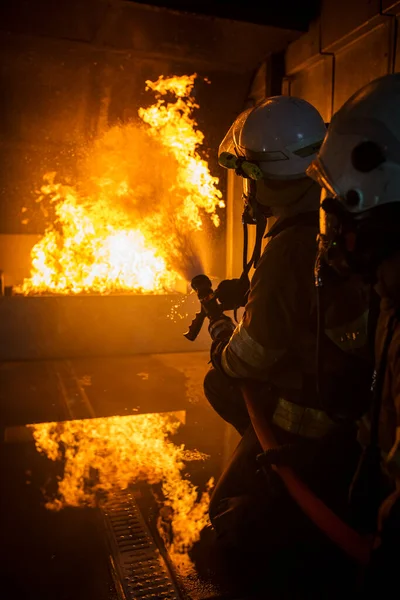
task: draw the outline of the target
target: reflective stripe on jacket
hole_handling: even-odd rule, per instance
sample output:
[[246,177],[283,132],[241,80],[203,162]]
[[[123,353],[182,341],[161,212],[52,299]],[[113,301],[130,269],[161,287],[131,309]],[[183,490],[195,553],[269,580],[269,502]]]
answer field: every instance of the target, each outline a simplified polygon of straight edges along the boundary
[[[225,373],[232,377],[267,380],[278,387],[302,389],[304,374],[315,374],[316,364],[316,293],[314,285],[314,266],[316,255],[316,239],[319,226],[299,224],[285,229],[272,238],[266,247],[252,278],[250,294],[243,319],[234,332],[222,355],[221,363]],[[364,286],[358,280],[337,280],[327,292],[326,321],[326,333],[333,343],[326,353],[327,370],[335,372],[343,367],[343,352],[337,350],[356,352],[367,345],[367,317],[368,295]]]

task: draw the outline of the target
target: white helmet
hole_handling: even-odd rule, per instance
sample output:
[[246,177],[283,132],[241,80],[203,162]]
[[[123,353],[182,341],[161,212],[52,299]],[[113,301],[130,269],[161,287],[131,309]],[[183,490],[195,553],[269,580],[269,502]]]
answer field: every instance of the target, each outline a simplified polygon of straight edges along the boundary
[[368,255],[370,264],[382,259],[400,245],[400,148],[400,74],[392,74],[379,78],[365,86],[348,100],[333,118],[318,156],[306,173],[320,183],[328,197],[322,198],[321,209],[321,233],[330,249],[341,247],[348,259]]
[[[238,157],[247,161],[239,174],[255,179],[259,178],[288,180],[302,178],[321,145],[326,132],[324,121],[318,111],[306,101],[298,98],[285,96],[275,96],[267,99],[256,106],[245,111],[235,120],[220,146],[219,151],[219,161],[221,165],[230,168],[236,168],[234,158]],[[254,176],[246,171],[248,163],[257,165],[261,172]]]
[[309,175],[320,180],[323,186],[330,188],[330,193],[341,199],[345,208],[353,213],[359,213],[380,205],[400,200],[400,73],[382,77],[373,81],[354,94],[334,116],[316,162],[309,171]]

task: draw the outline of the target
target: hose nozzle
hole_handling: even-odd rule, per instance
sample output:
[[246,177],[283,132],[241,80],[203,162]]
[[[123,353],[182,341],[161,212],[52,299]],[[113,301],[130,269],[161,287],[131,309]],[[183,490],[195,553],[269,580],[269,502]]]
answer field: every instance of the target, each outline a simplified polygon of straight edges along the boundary
[[206,317],[213,318],[221,314],[222,310],[221,306],[215,297],[211,281],[205,274],[201,274],[194,277],[191,282],[192,289],[197,293],[201,306],[201,311],[197,313],[184,336],[191,341],[194,341],[200,333],[202,326]]
[[192,289],[196,292],[200,301],[208,296],[213,293],[211,280],[204,274],[201,274],[196,276],[192,279],[191,284]]

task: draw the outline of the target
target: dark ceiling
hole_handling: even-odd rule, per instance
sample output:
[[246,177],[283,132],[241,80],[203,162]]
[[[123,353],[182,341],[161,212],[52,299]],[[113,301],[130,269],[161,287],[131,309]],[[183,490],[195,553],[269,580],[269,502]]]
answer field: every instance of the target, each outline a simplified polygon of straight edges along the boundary
[[317,17],[319,13],[320,0],[253,0],[249,2],[241,0],[134,0],[138,3],[157,6],[182,11],[249,22],[302,31],[306,31],[311,20]]

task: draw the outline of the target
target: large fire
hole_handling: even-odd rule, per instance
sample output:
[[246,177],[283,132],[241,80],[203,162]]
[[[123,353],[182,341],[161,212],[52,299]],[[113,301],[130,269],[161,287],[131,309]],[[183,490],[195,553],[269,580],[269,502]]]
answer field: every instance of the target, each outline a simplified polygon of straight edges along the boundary
[[217,178],[211,175],[207,163],[198,152],[205,139],[192,113],[198,108],[193,95],[196,74],[189,76],[161,78],[154,82],[146,81],[147,89],[155,94],[155,103],[139,110],[140,121],[114,126],[92,143],[78,165],[78,175],[74,184],[57,181],[56,173],[47,173],[37,198],[45,215],[52,206],[56,218],[33,249],[31,275],[21,286],[22,293],[104,293],[133,291],[137,293],[162,292],[176,289],[180,278],[188,280],[199,271],[200,265],[192,244],[192,234],[202,229],[205,214],[216,227],[220,223],[215,210],[224,206]]
[[103,418],[58,423],[30,424],[38,451],[55,461],[64,459],[65,463],[63,476],[59,482],[56,496],[49,500],[46,505],[49,509],[59,510],[67,506],[95,506],[100,496],[118,489],[125,489],[131,484],[142,481],[152,484],[161,483],[164,504],[169,515],[172,539],[163,536],[172,553],[186,553],[200,537],[200,533],[208,521],[209,490],[212,484],[211,479],[204,494],[199,495],[198,489],[182,474],[186,462],[192,460],[202,460],[206,457],[199,452],[186,450],[183,445],[178,446],[169,440],[170,435],[176,433],[180,423],[172,414],[147,414],[130,416]]

